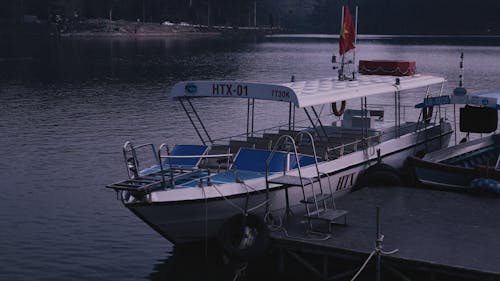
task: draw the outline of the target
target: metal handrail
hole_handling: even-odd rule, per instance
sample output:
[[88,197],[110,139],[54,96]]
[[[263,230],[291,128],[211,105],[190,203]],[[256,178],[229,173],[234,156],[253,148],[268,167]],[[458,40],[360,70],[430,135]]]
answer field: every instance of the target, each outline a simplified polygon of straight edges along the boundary
[[217,158],[230,157],[235,156],[231,153],[226,153],[228,154],[220,154],[206,155],[208,154],[202,155],[162,155],[158,156],[162,159],[172,158],[200,158],[204,159],[209,158]]
[[[161,144],[158,150],[158,161],[160,168],[162,179],[162,185],[165,185],[165,175],[163,167],[162,159],[161,154],[162,148],[166,147],[167,155],[171,154],[168,146],[166,143],[162,143],[164,144]],[[168,169],[170,170],[170,183],[173,188],[174,185],[174,177],[172,169]],[[173,166],[172,165],[170,157],[168,160],[169,162],[169,167]]]
[[[282,135],[277,139],[273,148],[271,152],[266,161],[266,171],[265,175],[266,183],[266,200],[269,200],[269,186],[268,182],[269,178],[269,168],[270,162],[272,158],[278,149],[278,145],[279,146],[281,141],[287,139],[292,142],[291,143],[293,147],[295,155],[297,155],[298,154],[297,149],[294,138],[288,135]],[[301,169],[299,161],[297,161],[297,167],[299,175],[299,179],[302,187],[304,186],[303,180],[302,178]],[[287,167],[284,167],[283,172],[286,174]],[[304,198],[305,198],[305,192],[303,187],[302,189]]]
[[[138,149],[149,146],[151,149],[155,159],[158,161],[159,160],[156,151],[154,144],[150,143],[141,144],[141,145],[134,146],[131,141],[126,141],[123,146],[123,154],[126,167],[127,171],[127,173],[130,179],[138,176],[139,171],[140,171],[138,159],[137,154],[137,149]],[[130,160],[129,154],[129,152],[133,154]]]
[[[162,184],[165,184],[166,181],[165,176],[166,172],[170,172],[170,176],[169,180],[172,187],[175,185],[174,178],[174,174],[172,162],[172,159],[176,159],[199,158],[203,159],[214,158],[227,158],[228,164],[234,155],[232,153],[220,154],[216,154],[208,155],[210,154],[196,155],[170,155],[170,150],[168,144],[164,143],[160,145],[157,153],[157,157],[160,168],[162,179]],[[168,169],[169,170],[165,171],[163,163],[163,159],[168,159]],[[162,154],[162,151],[165,147],[167,155]]]
[[[313,136],[307,131],[300,131],[295,137],[295,139],[297,139],[301,136],[303,135],[307,135],[309,137],[311,144],[312,150],[313,148],[313,153],[315,164],[316,171],[318,176],[319,184],[321,193],[323,193],[323,190],[320,177],[320,173],[318,165],[317,156],[314,140]],[[295,155],[298,167],[300,169],[299,161],[298,156],[296,153]]]

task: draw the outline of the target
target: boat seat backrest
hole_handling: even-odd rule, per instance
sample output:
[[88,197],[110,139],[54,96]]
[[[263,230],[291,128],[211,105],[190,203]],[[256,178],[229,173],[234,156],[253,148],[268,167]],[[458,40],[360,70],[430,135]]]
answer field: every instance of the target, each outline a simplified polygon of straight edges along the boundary
[[[271,150],[256,149],[248,148],[241,148],[237,154],[234,160],[232,169],[242,170],[247,171],[262,172],[266,172],[266,162],[272,152]],[[270,162],[269,168],[269,172],[276,172],[283,171],[283,168],[287,169],[286,162],[288,158],[285,152],[276,151],[273,156]]]
[[[313,156],[301,154],[299,152],[298,157],[297,156],[296,158],[294,153],[291,153],[290,156],[290,169],[294,169],[298,168],[298,164],[300,164],[300,167],[303,167],[315,164],[315,161]],[[317,161],[317,162],[321,162],[321,160],[318,156]],[[297,163],[297,158],[299,159],[299,163]]]
[[170,164],[174,167],[189,167],[193,168],[198,166],[201,160],[201,156],[206,154],[208,150],[208,147],[204,145],[176,145],[172,147],[168,155],[175,156],[196,156],[191,158],[171,158],[170,161],[168,159],[163,162],[166,164]]
[[[266,162],[272,152],[271,150],[257,149],[245,148],[241,148],[234,160],[232,169],[248,171],[261,172],[266,172]],[[298,168],[297,158],[299,159],[299,163],[301,167],[309,166],[315,163],[314,157],[309,155],[300,154],[300,152],[296,158],[294,153],[280,151],[276,151],[271,160],[269,166],[269,172],[281,172],[285,169],[294,169]],[[321,158],[316,158],[319,163]]]

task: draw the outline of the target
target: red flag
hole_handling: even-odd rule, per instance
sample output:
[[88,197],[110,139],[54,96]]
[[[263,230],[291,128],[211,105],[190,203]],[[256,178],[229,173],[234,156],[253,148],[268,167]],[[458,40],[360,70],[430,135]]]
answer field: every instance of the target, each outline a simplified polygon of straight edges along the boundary
[[339,44],[339,51],[340,55],[342,55],[348,51],[355,48],[354,44],[353,43],[355,39],[356,36],[354,26],[351,15],[349,9],[349,8],[346,4],[345,9],[345,14],[341,29]]

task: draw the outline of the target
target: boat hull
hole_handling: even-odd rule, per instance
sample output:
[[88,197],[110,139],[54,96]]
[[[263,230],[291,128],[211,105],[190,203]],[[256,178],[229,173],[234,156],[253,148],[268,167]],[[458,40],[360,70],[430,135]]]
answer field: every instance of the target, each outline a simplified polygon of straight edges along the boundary
[[492,167],[498,155],[496,147],[498,144],[498,135],[494,135],[485,138],[472,141],[443,149],[443,150],[430,153],[423,158],[413,157],[408,158],[415,180],[421,184],[445,189],[466,190],[470,189],[473,180],[481,177],[499,179],[500,173]]

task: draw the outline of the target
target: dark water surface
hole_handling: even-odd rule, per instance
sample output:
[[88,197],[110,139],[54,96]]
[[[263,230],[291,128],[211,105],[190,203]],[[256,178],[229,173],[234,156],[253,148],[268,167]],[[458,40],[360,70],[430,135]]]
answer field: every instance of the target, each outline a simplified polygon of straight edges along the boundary
[[[195,79],[241,79],[266,82],[287,82],[293,74],[297,80],[334,76],[329,59],[338,46],[332,39],[274,38],[254,40],[237,40],[214,38],[121,39],[65,39],[58,42],[43,39],[32,42],[15,41],[0,45],[1,56],[17,60],[0,60],[0,182],[0,280],[203,280],[207,277],[196,263],[191,267],[189,263],[202,261],[202,249],[186,257],[176,253],[180,265],[172,265],[172,245],[124,208],[111,191],[104,188],[106,184],[123,179],[126,175],[120,148],[125,141],[161,143],[193,142],[196,136],[179,105],[168,100],[167,93],[176,81]],[[418,72],[444,75],[449,81],[445,90],[450,91],[458,84],[458,66],[460,50],[466,55],[465,84],[469,90],[500,89],[500,47],[487,39],[460,44],[460,41],[379,40],[375,39],[358,43],[358,58],[417,60]],[[223,100],[215,104],[200,104],[200,112],[216,135],[243,133],[246,106],[232,100]],[[264,117],[258,112],[258,127],[281,118],[284,124],[283,110],[271,105],[260,111],[272,111],[271,117]]]

